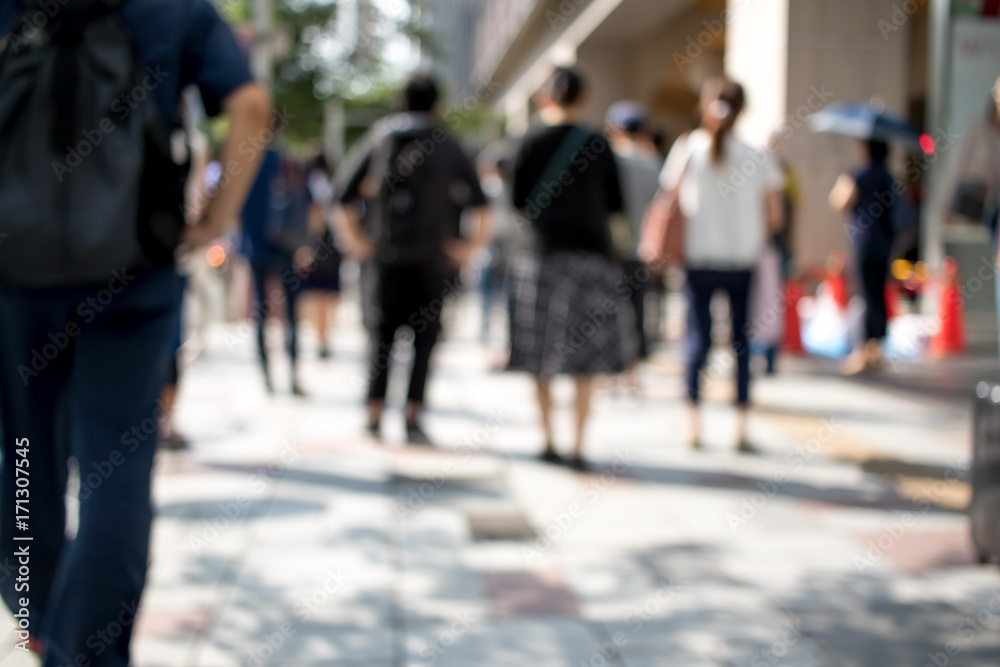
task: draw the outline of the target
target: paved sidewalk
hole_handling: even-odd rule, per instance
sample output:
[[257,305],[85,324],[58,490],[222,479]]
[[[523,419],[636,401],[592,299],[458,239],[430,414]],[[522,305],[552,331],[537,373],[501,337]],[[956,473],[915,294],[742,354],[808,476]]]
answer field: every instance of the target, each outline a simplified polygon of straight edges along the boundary
[[[426,429],[440,445],[436,450],[402,448],[402,413],[387,414],[385,446],[363,439],[364,347],[355,314],[347,309],[329,363],[307,356],[305,383],[311,398],[297,401],[287,394],[287,375],[277,374],[278,398],[265,396],[246,328],[221,327],[185,377],[178,422],[194,440],[193,452],[160,454],[156,474],[157,518],[150,583],[137,627],[136,667],[225,667],[262,665],[520,667],[763,665],[851,667],[995,666],[1000,663],[1000,569],[973,566],[962,506],[969,455],[969,406],[960,396],[962,365],[904,368],[899,373],[940,374],[956,385],[945,397],[885,380],[844,380],[819,362],[790,360],[783,375],[758,381],[750,433],[763,450],[759,456],[737,456],[732,450],[733,412],[720,401],[708,405],[706,451],[686,449],[677,350],[667,349],[644,372],[642,397],[600,391],[587,443],[596,471],[585,476],[532,461],[541,444],[528,378],[488,372],[492,355],[469,334],[477,326],[471,308],[461,311],[436,359]],[[571,386],[556,386],[559,440],[569,442]],[[19,653],[7,652],[0,667],[35,664]],[[729,390],[727,373],[708,393],[723,401]],[[403,384],[395,375],[392,390],[398,405]]]

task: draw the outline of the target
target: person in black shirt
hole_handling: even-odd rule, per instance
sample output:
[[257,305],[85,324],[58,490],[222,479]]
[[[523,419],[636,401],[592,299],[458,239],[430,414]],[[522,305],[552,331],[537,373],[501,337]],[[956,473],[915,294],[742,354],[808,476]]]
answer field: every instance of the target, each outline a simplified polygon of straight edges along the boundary
[[[409,444],[430,444],[419,423],[432,351],[440,332],[442,307],[458,298],[458,272],[488,240],[490,229],[489,208],[472,161],[440,125],[435,113],[439,88],[432,78],[415,74],[403,89],[404,112],[383,119],[375,125],[348,158],[338,181],[342,243],[348,253],[367,262],[363,268],[364,316],[371,335],[368,402],[369,432],[378,437],[397,330],[405,326],[413,330],[414,357],[405,416]],[[467,241],[460,237],[461,215],[468,209],[476,209],[475,237]]]
[[513,203],[526,220],[538,248],[533,268],[517,279],[510,369],[533,373],[546,441],[542,459],[551,463],[562,460],[554,446],[551,423],[551,379],[558,374],[574,375],[576,386],[576,440],[571,464],[580,470],[586,467],[582,455],[584,432],[590,409],[593,376],[600,373],[617,374],[626,370],[638,353],[630,296],[649,276],[625,276],[613,260],[609,217],[624,208],[616,161],[606,138],[578,124],[586,94],[582,76],[570,68],[557,68],[537,99],[544,125],[524,137],[513,167]]
[[888,318],[885,289],[895,234],[892,217],[897,197],[895,190],[899,187],[887,167],[889,148],[883,141],[871,140],[861,144],[866,163],[848,174],[842,174],[830,196],[831,208],[848,215],[847,233],[854,254],[865,303],[865,344],[854,351],[845,364],[845,373],[852,375],[867,370],[880,368],[882,364],[882,343],[887,334]]

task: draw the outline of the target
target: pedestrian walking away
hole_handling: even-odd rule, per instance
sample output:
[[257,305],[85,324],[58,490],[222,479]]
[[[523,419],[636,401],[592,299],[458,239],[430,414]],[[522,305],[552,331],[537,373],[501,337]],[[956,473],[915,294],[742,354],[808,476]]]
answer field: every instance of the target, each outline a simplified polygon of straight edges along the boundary
[[[145,584],[152,514],[149,481],[157,442],[158,397],[166,379],[177,297],[177,276],[172,260],[179,244],[196,248],[218,237],[236,220],[260,159],[237,151],[266,129],[271,107],[266,92],[254,83],[234,36],[208,0],[97,0],[65,3],[41,31],[50,37],[0,45],[0,266],[0,439],[3,443],[2,506],[7,509],[0,518],[0,562],[16,562],[15,545],[30,545],[30,591],[7,576],[0,585],[7,607],[29,619],[28,630],[45,667],[86,664],[95,667],[127,667],[135,618]],[[221,152],[222,164],[234,165],[226,183],[186,227],[183,215],[187,159],[173,154],[164,138],[177,135],[181,92],[190,84],[198,87],[208,114],[229,116],[229,135]],[[66,495],[69,457],[75,459],[81,475],[76,536],[67,539]],[[139,80],[155,87],[122,118],[112,105]],[[22,6],[13,0],[0,0],[0,29],[4,34],[20,25]],[[23,488],[13,462],[20,457],[30,464],[30,489]],[[15,522],[15,497],[31,504],[28,518]],[[93,129],[110,125],[114,135],[92,143]],[[122,630],[95,642],[95,634],[114,626]],[[25,26],[38,7],[26,3]],[[55,177],[53,164],[66,166]]]
[[[745,105],[745,94],[741,85],[727,78],[713,78],[704,84],[701,95],[702,126],[676,142],[668,157],[661,179],[664,190],[678,189],[680,207],[686,219],[684,252],[689,305],[685,378],[688,399],[690,436],[692,447],[701,448],[701,373],[707,362],[712,345],[712,324],[711,301],[716,292],[723,292],[729,297],[732,344],[736,360],[737,439],[741,452],[754,449],[747,438],[746,426],[750,397],[749,300],[754,267],[758,265],[769,231],[777,231],[783,217],[779,191],[784,183],[777,165],[764,151],[756,150],[733,134],[734,125]],[[746,164],[760,165],[738,185],[729,180]]]
[[[266,333],[268,320],[279,307],[283,307],[286,329],[286,348],[291,364],[291,393],[302,398],[305,394],[298,377],[298,305],[303,289],[308,261],[303,261],[300,251],[309,247],[308,219],[312,205],[305,167],[273,147],[268,149],[242,214],[242,250],[250,265],[254,291],[253,317],[257,332],[258,352],[266,390],[270,393],[274,391]],[[281,130],[282,122],[276,115],[271,125]]]
[[309,229],[311,244],[305,251],[307,256],[298,263],[308,265],[308,275],[305,286],[306,312],[316,328],[319,344],[319,357],[326,360],[332,356],[329,338],[331,328],[334,324],[341,293],[341,253],[336,241],[332,224],[332,205],[334,197],[331,179],[332,172],[324,155],[320,152],[312,161],[308,170],[307,182],[312,203],[312,208],[309,214]]
[[[437,115],[439,87],[433,78],[420,74],[412,76],[402,89],[403,112],[384,118],[371,129],[349,156],[337,180],[342,240],[346,251],[367,264],[363,268],[364,312],[370,335],[368,431],[378,438],[397,333],[403,326],[412,330],[413,360],[405,416],[408,443],[431,444],[420,423],[432,353],[441,331],[442,307],[457,298],[459,272],[489,241],[491,220],[488,204],[479,182],[474,163],[440,125]],[[461,237],[462,212],[474,211],[473,232],[467,240]]]
[[624,210],[618,169],[607,139],[580,124],[587,93],[583,76],[572,68],[557,68],[536,98],[545,125],[530,132],[523,140],[514,164],[513,203],[528,222],[536,239],[537,255],[526,274],[517,277],[510,369],[530,372],[534,377],[545,442],[542,460],[561,462],[553,437],[551,384],[555,375],[572,375],[576,384],[574,448],[570,463],[581,470],[587,467],[583,455],[585,430],[590,412],[594,375],[619,374],[628,369],[638,354],[630,292],[634,288],[622,279],[621,266],[614,260],[609,217]]
[[846,362],[844,369],[847,374],[855,374],[867,370],[876,370],[882,366],[882,343],[887,333],[888,319],[885,291],[894,239],[893,212],[898,205],[895,201],[898,185],[886,166],[889,155],[888,145],[878,139],[858,142],[864,165],[847,174],[841,175],[829,197],[832,209],[848,215],[846,229],[865,303],[864,341],[858,345]]
[[[621,180],[627,226],[621,226],[621,247],[617,249],[625,277],[638,287],[631,288],[631,303],[634,311],[638,346],[638,362],[647,359],[650,354],[644,303],[650,290],[651,274],[647,266],[639,258],[639,247],[645,215],[659,188],[659,176],[663,166],[663,159],[658,155],[651,139],[652,131],[646,109],[636,102],[626,101],[612,106],[606,117],[607,132],[616,158]],[[633,367],[627,375],[626,385],[633,390],[639,390],[637,370]]]

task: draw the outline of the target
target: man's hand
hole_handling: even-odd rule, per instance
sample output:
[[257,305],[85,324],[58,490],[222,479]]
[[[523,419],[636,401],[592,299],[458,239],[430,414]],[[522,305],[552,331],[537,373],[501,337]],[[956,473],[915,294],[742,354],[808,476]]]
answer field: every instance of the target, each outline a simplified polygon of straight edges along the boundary
[[185,230],[183,243],[189,250],[205,246],[235,227],[244,203],[256,177],[265,152],[257,150],[246,156],[240,147],[258,142],[268,129],[271,112],[270,98],[266,90],[258,84],[249,83],[239,88],[223,101],[222,107],[230,122],[230,130],[220,153],[219,162],[225,170],[225,183],[220,183],[208,199],[199,218]]
[[194,223],[187,226],[184,232],[182,243],[182,247],[189,251],[192,251],[210,244],[224,235],[231,226],[223,221],[213,220],[204,215]]
[[314,268],[315,260],[315,254],[313,248],[306,246],[296,251],[293,258],[293,266],[295,273],[301,277],[308,277]]

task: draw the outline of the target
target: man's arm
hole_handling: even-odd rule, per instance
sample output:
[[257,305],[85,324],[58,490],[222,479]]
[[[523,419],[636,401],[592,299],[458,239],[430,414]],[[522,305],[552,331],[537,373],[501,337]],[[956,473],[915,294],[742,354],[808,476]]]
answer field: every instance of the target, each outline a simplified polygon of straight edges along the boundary
[[374,256],[374,246],[370,239],[363,232],[358,211],[355,205],[344,203],[336,208],[334,216],[334,228],[338,239],[343,246],[346,254],[356,260],[366,260]]
[[472,224],[474,229],[471,236],[468,240],[453,239],[446,242],[445,251],[447,255],[460,269],[466,266],[476,253],[488,245],[492,238],[493,228],[493,216],[492,209],[487,205],[483,205],[472,210]]
[[247,196],[255,180],[265,152],[257,149],[249,153],[244,149],[248,145],[259,145],[261,136],[268,127],[272,112],[270,98],[266,90],[258,84],[251,83],[240,87],[222,102],[222,111],[230,118],[230,130],[220,154],[219,161],[223,171],[219,186],[209,199],[199,218],[187,228],[184,243],[189,247],[199,247],[211,242],[231,229],[238,220]]
[[838,179],[829,197],[829,204],[834,211],[841,213],[846,213],[856,204],[858,192],[856,182],[850,175],[842,174]]

